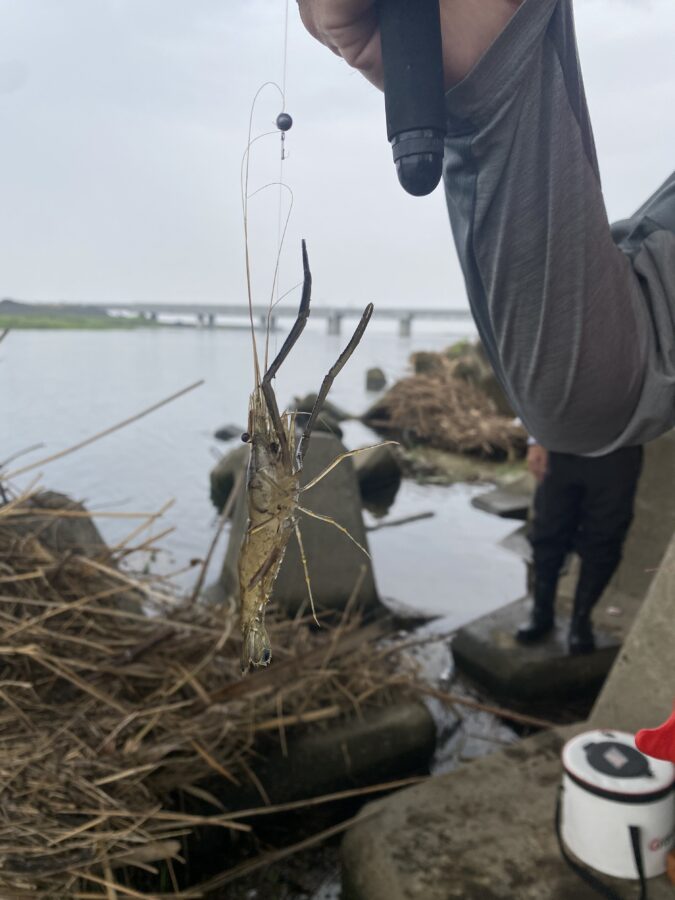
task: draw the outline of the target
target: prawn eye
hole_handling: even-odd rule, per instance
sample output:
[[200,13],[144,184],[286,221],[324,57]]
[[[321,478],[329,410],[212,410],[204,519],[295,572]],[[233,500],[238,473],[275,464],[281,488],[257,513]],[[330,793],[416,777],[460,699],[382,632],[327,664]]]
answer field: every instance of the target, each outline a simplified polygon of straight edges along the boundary
[[251,438],[250,434],[248,432],[244,432],[243,434],[242,432],[241,438],[242,442],[246,443],[250,443]]
[[279,452],[279,447],[278,443],[274,442],[271,442],[270,446],[271,452],[275,454]]

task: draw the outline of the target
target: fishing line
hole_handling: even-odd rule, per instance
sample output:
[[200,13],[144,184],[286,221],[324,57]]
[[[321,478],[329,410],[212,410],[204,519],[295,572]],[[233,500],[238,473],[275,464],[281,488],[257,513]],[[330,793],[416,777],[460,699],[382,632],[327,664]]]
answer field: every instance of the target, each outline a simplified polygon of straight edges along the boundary
[[[286,92],[288,61],[288,34],[289,12],[289,0],[285,0],[283,33],[282,74],[281,84],[282,104],[282,109],[276,121],[280,134],[279,190],[278,201],[277,246],[278,259],[280,259],[283,240],[282,225],[283,183],[284,162],[287,155],[285,147],[286,132],[292,125],[292,118],[286,111]],[[279,302],[280,281],[277,276],[276,283],[276,296],[275,307]]]

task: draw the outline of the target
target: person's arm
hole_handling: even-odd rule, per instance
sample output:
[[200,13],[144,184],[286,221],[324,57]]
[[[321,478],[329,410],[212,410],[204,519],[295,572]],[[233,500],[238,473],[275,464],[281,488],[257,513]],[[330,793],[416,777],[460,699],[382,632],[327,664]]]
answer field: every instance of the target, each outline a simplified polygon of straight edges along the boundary
[[[657,194],[631,231],[637,238],[617,246],[609,227],[577,53],[572,0],[441,0],[445,68],[447,128],[444,163],[444,178],[448,210],[473,316],[482,342],[501,385],[529,433],[550,450],[578,454],[605,454],[623,445],[645,443],[675,425],[675,174]],[[372,0],[301,0],[301,12],[311,32],[375,83],[382,83],[381,53]]]

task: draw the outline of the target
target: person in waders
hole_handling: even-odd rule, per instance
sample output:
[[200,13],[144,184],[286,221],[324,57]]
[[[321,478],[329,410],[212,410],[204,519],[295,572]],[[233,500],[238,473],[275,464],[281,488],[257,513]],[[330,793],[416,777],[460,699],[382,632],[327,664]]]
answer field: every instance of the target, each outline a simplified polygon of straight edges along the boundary
[[633,515],[634,500],[642,465],[642,446],[620,448],[603,456],[587,457],[548,451],[534,442],[528,447],[527,466],[538,482],[534,500],[534,514],[529,536],[533,560],[533,603],[530,619],[518,629],[515,636],[520,643],[529,644],[541,641],[553,631],[555,624],[555,602],[559,575],[566,557],[574,549],[581,557],[581,567],[575,592],[568,642],[570,654],[591,653],[595,647],[590,615],[621,561],[622,549]]

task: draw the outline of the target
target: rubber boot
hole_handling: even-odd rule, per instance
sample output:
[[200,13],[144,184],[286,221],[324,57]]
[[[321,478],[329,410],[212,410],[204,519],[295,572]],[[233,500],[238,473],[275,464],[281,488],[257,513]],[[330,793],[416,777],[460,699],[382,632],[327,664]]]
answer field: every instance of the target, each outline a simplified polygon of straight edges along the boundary
[[542,640],[552,632],[555,626],[554,610],[557,584],[558,579],[544,579],[535,575],[533,597],[533,606],[529,621],[520,626],[515,635],[517,641],[524,644],[531,644]]
[[573,609],[568,639],[569,654],[573,655],[588,654],[595,650],[595,640],[592,628],[591,615],[593,609],[601,597],[616,567],[591,568],[583,562],[575,594]]

